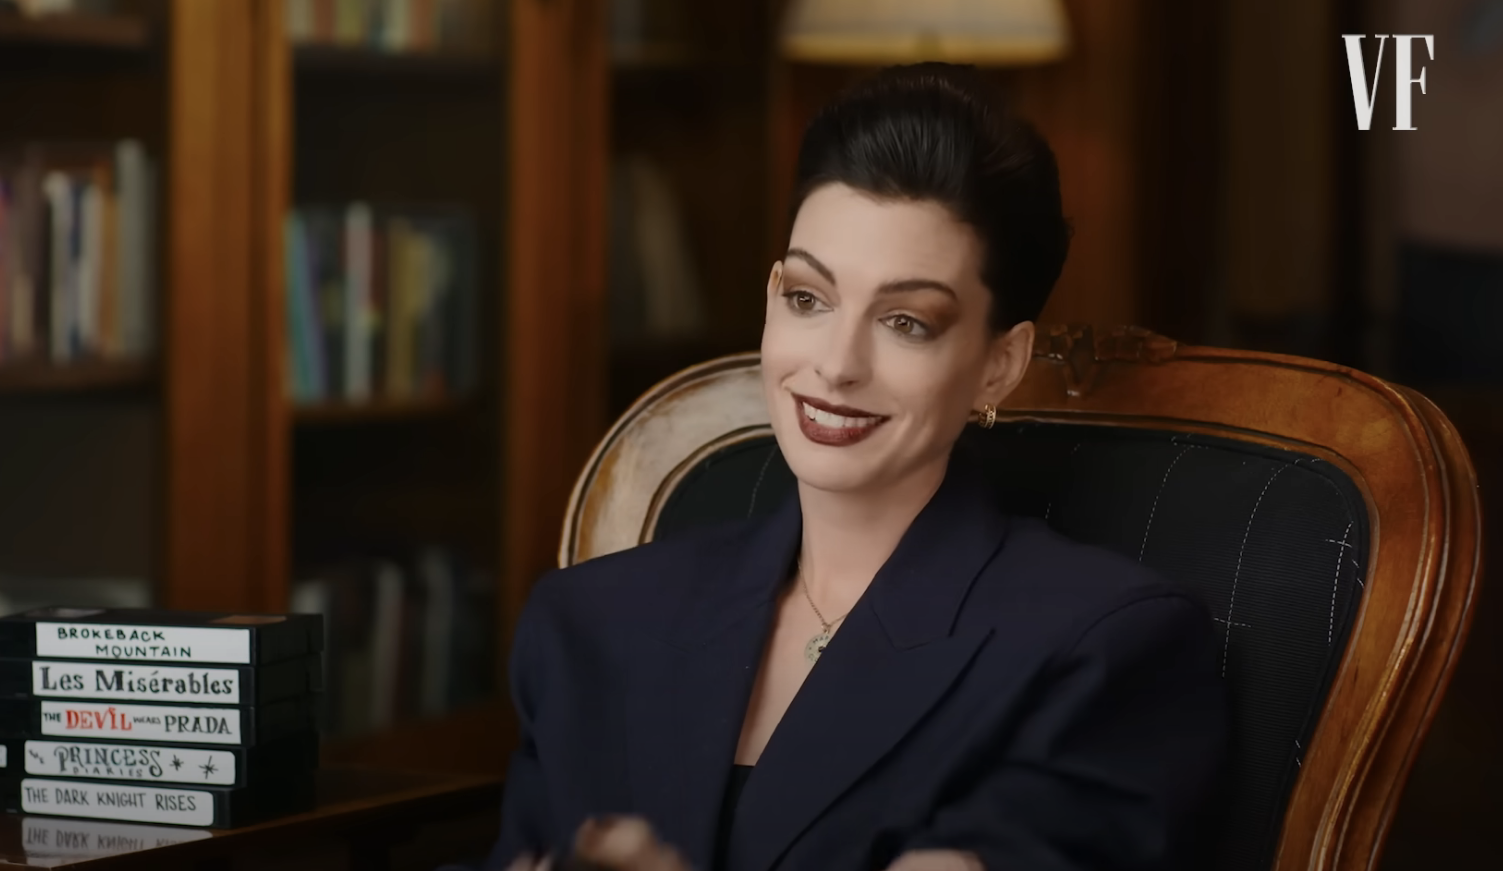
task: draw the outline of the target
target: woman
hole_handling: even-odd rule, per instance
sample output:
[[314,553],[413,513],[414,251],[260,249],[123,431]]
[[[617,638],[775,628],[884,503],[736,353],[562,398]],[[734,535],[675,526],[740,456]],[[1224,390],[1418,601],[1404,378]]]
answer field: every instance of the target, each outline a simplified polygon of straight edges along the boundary
[[1002,515],[954,447],[969,417],[987,425],[1029,365],[1036,317],[1061,270],[1069,242],[1053,155],[1038,135],[988,101],[969,69],[932,64],[888,70],[839,99],[812,123],[802,144],[789,249],[768,278],[761,364],[776,442],[798,480],[797,495],[773,517],[688,534],[560,570],[541,580],[521,620],[511,670],[523,741],[510,767],[494,867],[531,868],[539,857],[569,853],[624,871],[818,869],[1160,869],[1186,866],[1196,810],[1208,795],[1224,749],[1224,698],[1211,622],[1199,607],[1134,562],[1062,539],[1038,521]]

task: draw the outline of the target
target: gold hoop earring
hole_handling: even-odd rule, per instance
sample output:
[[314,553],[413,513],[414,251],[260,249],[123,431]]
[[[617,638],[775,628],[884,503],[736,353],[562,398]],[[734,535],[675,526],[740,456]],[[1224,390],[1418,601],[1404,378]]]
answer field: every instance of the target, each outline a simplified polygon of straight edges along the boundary
[[997,410],[995,406],[991,404],[984,404],[981,411],[978,414],[977,424],[984,429],[988,429],[992,428],[996,420]]

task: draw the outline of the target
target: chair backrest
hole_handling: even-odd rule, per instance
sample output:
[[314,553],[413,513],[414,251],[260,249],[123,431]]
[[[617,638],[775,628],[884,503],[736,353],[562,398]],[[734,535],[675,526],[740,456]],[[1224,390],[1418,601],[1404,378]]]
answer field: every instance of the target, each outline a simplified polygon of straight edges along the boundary
[[[1041,327],[1032,368],[991,431],[968,431],[963,448],[981,455],[1008,510],[1042,516],[1066,535],[1114,549],[1150,565],[1203,600],[1224,632],[1223,667],[1235,705],[1232,775],[1215,865],[1217,869],[1372,868],[1405,779],[1458,655],[1468,626],[1480,565],[1480,519],[1474,470],[1450,422],[1421,395],[1355,371],[1315,360],[1187,346],[1135,328]],[[559,563],[567,565],[704,523],[771,510],[795,483],[771,436],[755,353],[697,365],[661,383],[630,408],[606,436],[577,482],[565,523]]]

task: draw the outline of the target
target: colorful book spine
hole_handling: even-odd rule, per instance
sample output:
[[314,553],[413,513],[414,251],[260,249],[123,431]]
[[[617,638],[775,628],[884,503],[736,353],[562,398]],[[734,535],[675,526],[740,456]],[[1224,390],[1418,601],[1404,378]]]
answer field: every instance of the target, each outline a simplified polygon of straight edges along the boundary
[[37,144],[0,152],[0,363],[45,360],[60,365],[83,359],[113,360],[146,358],[153,352],[155,339],[154,255],[155,225],[154,169],[139,143],[131,140],[100,146],[61,146]]
[[478,379],[478,271],[473,220],[458,210],[399,210],[356,203],[343,207],[304,206],[288,216],[285,225],[288,356],[290,363],[289,397],[299,403],[393,401],[455,397],[473,390]]

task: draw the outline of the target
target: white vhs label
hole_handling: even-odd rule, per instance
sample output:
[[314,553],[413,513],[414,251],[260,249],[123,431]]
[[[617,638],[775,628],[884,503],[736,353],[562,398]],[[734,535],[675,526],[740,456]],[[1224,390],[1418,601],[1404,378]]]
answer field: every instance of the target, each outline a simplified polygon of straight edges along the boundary
[[61,780],[28,779],[21,780],[22,810],[27,813],[88,817],[92,818],[196,826],[211,825],[214,820],[213,794],[200,791],[127,785],[120,786]]
[[77,738],[123,739],[139,741],[242,744],[240,709],[232,709],[76,702],[40,701],[41,731],[44,735]]
[[22,822],[24,850],[28,859],[44,859],[29,864],[52,865],[47,860],[55,857],[60,865],[86,857],[101,857],[134,852],[212,837],[210,831],[189,829],[174,829],[131,824],[68,820],[43,817],[24,817]]
[[120,663],[101,664],[54,661],[33,661],[33,696],[55,697],[235,704],[241,703],[240,672],[230,669],[135,665]]
[[232,786],[236,777],[236,757],[229,751],[203,748],[146,746],[126,743],[106,744],[28,740],[25,744],[25,770],[27,774],[98,779],[169,782]]
[[81,623],[39,623],[35,627],[37,656],[85,659],[105,659],[250,664],[250,629],[120,625]]

